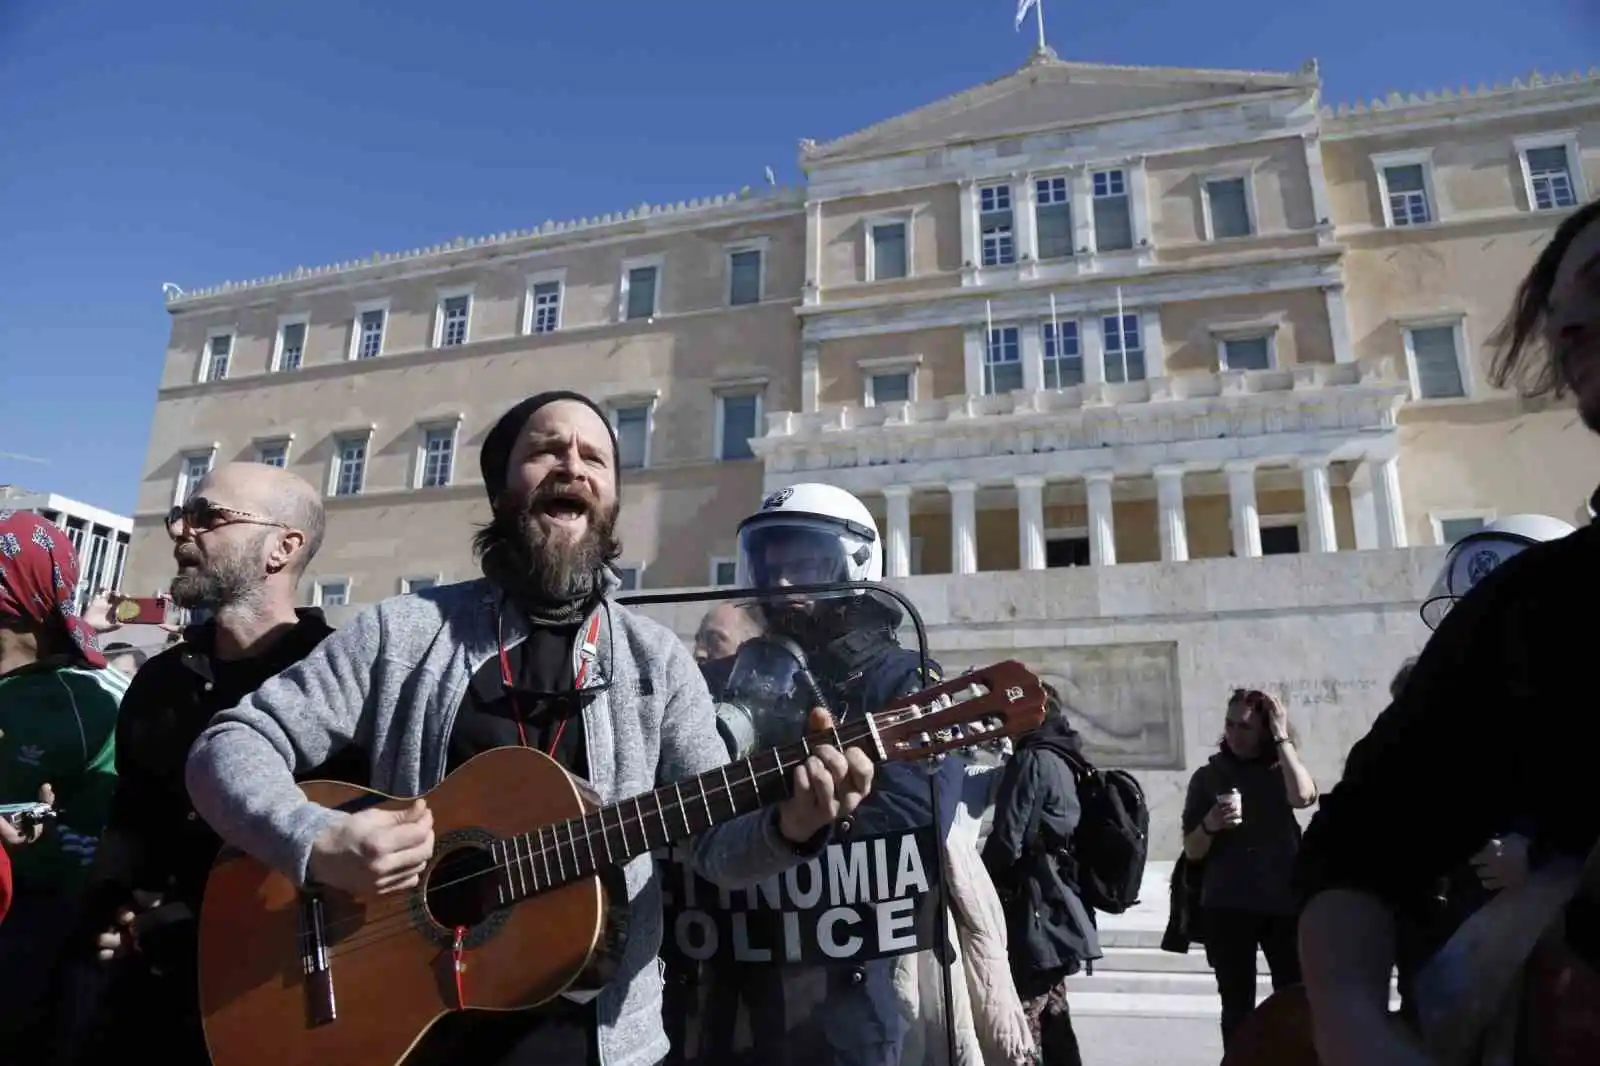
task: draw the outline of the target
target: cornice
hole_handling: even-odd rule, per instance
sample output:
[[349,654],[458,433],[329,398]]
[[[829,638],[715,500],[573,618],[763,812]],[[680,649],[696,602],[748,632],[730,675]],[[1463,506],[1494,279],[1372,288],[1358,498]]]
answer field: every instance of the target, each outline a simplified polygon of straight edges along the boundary
[[1493,121],[1567,108],[1600,105],[1600,67],[1545,77],[1536,70],[1526,80],[1517,77],[1508,84],[1498,83],[1406,94],[1391,92],[1384,97],[1321,108],[1323,137],[1332,140],[1406,132],[1438,125]]
[[771,188],[757,193],[746,187],[739,192],[658,205],[643,204],[630,210],[558,222],[549,220],[536,227],[477,237],[459,237],[450,242],[400,252],[376,253],[365,259],[295,270],[251,281],[223,283],[198,290],[167,292],[166,305],[171,313],[235,304],[242,296],[253,300],[280,297],[286,290],[298,293],[349,286],[371,281],[392,280],[459,268],[488,260],[532,255],[556,248],[744,222],[797,213],[804,209],[805,191],[797,188]]

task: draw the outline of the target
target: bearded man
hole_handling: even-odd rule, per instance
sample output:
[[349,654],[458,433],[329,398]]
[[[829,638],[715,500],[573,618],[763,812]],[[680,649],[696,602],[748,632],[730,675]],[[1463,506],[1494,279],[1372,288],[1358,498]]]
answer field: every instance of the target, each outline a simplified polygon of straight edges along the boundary
[[[296,771],[337,754],[357,737],[384,737],[371,751],[370,785],[388,795],[417,796],[483,750],[512,745],[536,747],[591,785],[604,804],[715,769],[727,761],[709,693],[686,647],[669,629],[612,601],[619,583],[607,565],[617,557],[617,443],[611,424],[592,400],[572,392],[548,392],[527,399],[502,416],[483,442],[480,464],[494,518],[476,537],[484,578],[384,602],[359,614],[305,659],[214,720],[190,753],[187,779],[196,807],[227,841],[302,885],[313,882],[363,896],[410,891],[418,886],[434,848],[433,814],[422,798],[404,810],[335,811],[310,802],[294,782]],[[644,853],[621,869],[629,908],[627,941],[611,983],[586,1005],[563,999],[532,1013],[454,1012],[433,1026],[406,1059],[408,1066],[439,1063],[649,1066],[667,1055],[657,958],[661,937],[661,890],[654,860]],[[854,810],[871,786],[872,764],[862,753],[820,745],[795,772],[793,794],[781,804],[707,830],[694,840],[694,868],[713,882],[736,887],[778,874],[824,847],[834,820]]]
[[[214,469],[166,519],[177,570],[169,589],[176,606],[210,611],[209,621],[186,628],[183,642],[150,659],[130,681],[117,724],[116,783],[79,946],[81,961],[70,969],[58,1026],[58,1061],[103,1062],[142,1042],[160,1048],[164,1059],[179,1066],[209,1063],[197,1013],[196,922],[206,878],[221,841],[194,813],[183,781],[187,750],[215,713],[234,705],[271,676],[305,656],[332,631],[317,608],[296,608],[297,584],[322,543],[325,521],[320,498],[310,484],[286,470],[257,463],[233,463]],[[317,776],[344,776],[334,767],[324,767]]]

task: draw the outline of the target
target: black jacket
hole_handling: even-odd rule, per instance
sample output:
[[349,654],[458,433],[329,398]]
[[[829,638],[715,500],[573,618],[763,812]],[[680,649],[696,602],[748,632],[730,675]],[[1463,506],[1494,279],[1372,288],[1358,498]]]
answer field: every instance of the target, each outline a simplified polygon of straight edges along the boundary
[[1063,716],[1057,716],[1023,738],[1004,771],[996,799],[993,824],[983,852],[983,859],[1004,899],[1013,969],[1024,974],[1070,974],[1102,955],[1091,912],[1080,900],[1061,853],[1068,848],[1081,816],[1076,779],[1066,756],[1081,753],[1081,740]]

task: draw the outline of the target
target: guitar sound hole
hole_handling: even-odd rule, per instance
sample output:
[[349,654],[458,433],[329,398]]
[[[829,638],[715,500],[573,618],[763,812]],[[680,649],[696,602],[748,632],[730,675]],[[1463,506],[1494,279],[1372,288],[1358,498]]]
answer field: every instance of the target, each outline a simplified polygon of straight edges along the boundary
[[463,847],[445,853],[427,878],[425,889],[426,907],[434,921],[447,928],[473,927],[488,917],[494,906],[495,862],[489,852],[481,847]]

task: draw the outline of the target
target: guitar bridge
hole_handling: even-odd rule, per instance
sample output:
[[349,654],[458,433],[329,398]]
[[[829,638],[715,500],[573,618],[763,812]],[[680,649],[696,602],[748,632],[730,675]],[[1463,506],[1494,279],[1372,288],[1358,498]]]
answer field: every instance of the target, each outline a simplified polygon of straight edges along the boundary
[[324,904],[320,895],[307,893],[301,895],[300,912],[300,951],[308,1024],[314,1028],[330,1024],[338,1018],[332,978],[328,936]]

